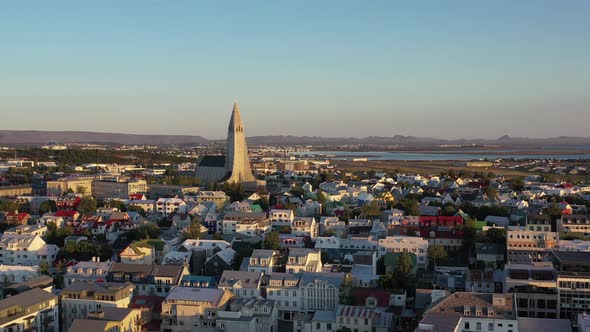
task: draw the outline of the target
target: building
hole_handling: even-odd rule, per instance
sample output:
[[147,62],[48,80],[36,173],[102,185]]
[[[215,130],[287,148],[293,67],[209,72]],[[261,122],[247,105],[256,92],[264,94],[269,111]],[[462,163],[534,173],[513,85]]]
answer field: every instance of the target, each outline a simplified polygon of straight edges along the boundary
[[582,234],[587,237],[590,236],[590,215],[563,214],[561,218],[557,223],[559,232],[561,232],[570,233],[568,232]]
[[314,217],[295,217],[291,225],[291,234],[298,236],[309,237],[313,242],[318,236],[319,228]]
[[216,203],[215,204],[218,209],[219,209],[223,207],[225,203],[229,200],[229,197],[222,191],[200,191],[197,195],[197,203],[210,202]]
[[68,177],[52,181],[47,181],[46,184],[47,196],[60,196],[65,194],[70,191],[77,193],[81,193],[85,195],[92,196],[92,188],[93,178],[89,177]]
[[507,231],[507,247],[508,261],[514,263],[528,263],[541,260],[549,250],[558,247],[557,232],[532,231],[521,228]]
[[182,199],[178,198],[159,198],[155,204],[156,208],[156,212],[160,213],[163,216],[167,216],[174,213],[182,213],[186,212],[186,203]]
[[388,236],[384,239],[379,239],[378,246],[378,257],[382,257],[387,252],[397,253],[404,252],[416,254],[418,268],[423,269],[427,269],[428,265],[428,248],[429,244],[427,240],[419,237],[401,236]]
[[103,262],[92,260],[94,261],[85,261],[79,262],[74,265],[67,267],[67,272],[64,276],[64,286],[72,285],[76,282],[86,283],[91,282],[104,282],[107,278],[108,274],[113,263],[110,261]]
[[11,185],[9,186],[0,186],[0,197],[13,197],[25,195],[30,195],[33,193],[33,189],[31,185]]
[[291,227],[292,224],[295,217],[293,210],[280,210],[274,209],[270,211],[270,216],[271,226],[272,230],[277,230],[283,227]]
[[417,331],[431,331],[442,332],[465,331],[477,331],[514,332],[519,331],[517,327],[516,305],[512,294],[494,294],[457,292],[450,295],[430,308],[425,314],[418,327]]
[[286,270],[288,273],[309,272],[320,272],[322,269],[321,252],[318,250],[303,248],[292,248],[289,250],[289,254],[286,266]]
[[238,298],[231,301],[226,309],[217,312],[216,331],[224,331],[231,332],[235,331],[252,332],[264,331],[271,332],[278,332],[278,310],[273,300],[269,300],[262,298]]
[[143,320],[142,321],[141,309],[127,308],[106,307],[97,311],[88,313],[87,319],[75,319],[67,332],[109,332],[113,331],[122,332],[141,332]]
[[94,197],[98,200],[104,200],[110,198],[128,199],[130,195],[147,193],[147,184],[145,180],[131,179],[123,177],[114,177],[116,178],[94,180],[92,190]]
[[246,257],[247,262],[247,271],[252,272],[261,272],[266,275],[270,275],[273,273],[273,269],[276,263],[276,253],[274,250],[254,249],[250,257]]
[[196,176],[205,182],[224,182],[233,183],[231,182],[241,183],[250,190],[254,190],[263,183],[255,179],[252,173],[248,156],[248,151],[245,138],[244,127],[239,110],[238,104],[234,103],[230,122],[228,127],[227,148],[227,155],[223,158],[224,166],[223,176],[219,177],[222,173],[221,166],[222,157],[218,156],[211,158],[211,156],[200,158],[196,168]]
[[162,303],[162,314],[161,331],[168,332],[178,332],[190,330],[207,331],[215,331],[217,316],[217,312],[225,309],[232,296],[231,292],[213,288],[205,288],[175,287]]
[[457,216],[427,216],[423,215],[419,217],[419,231],[421,237],[428,240],[430,246],[437,245],[443,245],[447,251],[456,251],[462,248],[463,241],[463,232],[462,230],[464,223],[463,217],[459,215]]
[[261,272],[237,271],[226,270],[222,274],[218,286],[219,289],[231,291],[235,298],[256,298],[261,296],[261,289],[263,273]]
[[58,297],[49,292],[39,288],[34,288],[28,291],[8,297],[0,301],[0,331],[12,332],[25,331],[59,331],[59,308]]
[[393,313],[390,313],[378,308],[370,308],[362,306],[356,306],[347,305],[343,306],[339,306],[336,310],[336,318],[335,325],[340,329],[347,329],[351,331],[363,331],[386,332],[391,331],[394,322]]
[[505,250],[504,246],[494,243],[481,243],[477,242],[476,245],[476,261],[482,263],[484,268],[489,269],[494,269],[504,263],[505,259]]
[[3,234],[0,240],[0,263],[10,265],[39,266],[43,261],[51,265],[57,256],[59,249],[58,245],[46,244],[44,240],[39,235],[19,234]]
[[270,230],[270,221],[268,218],[266,213],[262,212],[227,212],[221,221],[221,227],[218,226],[218,230],[221,229],[223,234],[236,234],[236,233],[248,236],[262,236]]
[[90,282],[88,283],[76,283],[67,286],[63,289],[61,301],[62,315],[62,330],[66,332],[74,320],[87,318],[89,313],[100,311],[108,307],[123,308],[127,308],[131,302],[131,299],[133,295],[134,287],[132,283],[106,283]]
[[109,276],[108,280],[114,282],[132,282],[136,289],[136,294],[146,296],[158,296],[165,297],[174,286],[178,286],[181,280],[184,276],[189,274],[187,267],[183,265],[168,265],[146,264],[134,264],[114,263],[109,272]]
[[129,206],[139,207],[139,208],[143,209],[145,213],[151,213],[155,211],[156,201],[154,200],[132,200],[129,202]]
[[545,262],[534,262],[530,264],[510,264],[505,266],[505,287],[507,292],[514,294],[517,306],[517,313],[518,317],[548,318],[555,319],[559,317],[558,301],[557,272],[551,263]]

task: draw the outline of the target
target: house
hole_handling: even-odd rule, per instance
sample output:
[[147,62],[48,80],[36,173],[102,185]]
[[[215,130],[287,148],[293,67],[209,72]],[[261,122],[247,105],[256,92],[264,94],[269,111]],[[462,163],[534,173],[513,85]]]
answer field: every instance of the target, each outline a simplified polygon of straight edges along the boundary
[[314,217],[295,217],[291,225],[291,234],[298,236],[309,237],[312,241],[316,239],[318,235],[319,228]]
[[321,254],[319,250],[310,249],[302,248],[292,248],[289,250],[289,254],[286,266],[286,270],[288,273],[309,272],[320,272],[322,268]]
[[211,257],[206,260],[203,269],[205,275],[215,276],[220,275],[226,270],[231,270],[234,262],[236,251],[231,248],[227,248],[218,252]]
[[343,306],[339,306],[336,310],[336,322],[341,329],[346,329],[352,331],[357,331],[362,330],[378,332],[388,332],[393,328],[394,322],[393,313],[387,312],[378,308],[369,308],[362,306],[354,306],[347,305]]
[[143,209],[145,213],[151,213],[155,211],[156,209],[156,201],[154,200],[141,199],[137,200],[132,200],[129,202],[129,206],[137,207]]
[[156,208],[156,212],[160,213],[164,218],[170,214],[179,212],[184,214],[186,211],[186,203],[182,199],[178,198],[159,198],[155,204]]
[[406,236],[388,236],[383,239],[379,239],[378,244],[378,257],[381,257],[388,252],[395,253],[400,253],[402,252],[411,253],[415,255],[417,259],[418,268],[423,269],[427,269],[428,265],[428,252],[429,242],[423,238]]
[[229,301],[233,296],[231,292],[219,289],[209,288],[175,287],[162,303],[161,326],[162,331],[178,332],[185,331],[187,327],[213,331],[216,327],[217,313],[225,309]]
[[38,235],[26,234],[9,234],[5,233],[0,238],[0,264],[12,265],[35,266],[39,266],[43,261],[51,265],[57,256],[59,249],[58,245],[46,244],[44,240]]
[[226,270],[222,274],[218,286],[219,289],[231,291],[236,298],[257,298],[261,296],[261,288],[263,273],[261,272],[237,271]]
[[270,211],[270,218],[271,226],[272,230],[277,230],[283,227],[290,227],[294,219],[294,212],[291,210],[280,210],[274,209]]
[[482,262],[485,268],[496,269],[499,265],[504,263],[505,259],[505,248],[495,243],[476,243],[476,259],[478,262]]
[[26,225],[31,217],[29,213],[23,212],[13,211],[15,212],[10,212],[5,215],[4,223],[15,225]]
[[270,275],[273,273],[273,269],[276,263],[276,257],[277,253],[273,250],[254,249],[250,257],[246,257],[244,261],[247,261],[247,271],[252,272],[261,272],[266,275]]

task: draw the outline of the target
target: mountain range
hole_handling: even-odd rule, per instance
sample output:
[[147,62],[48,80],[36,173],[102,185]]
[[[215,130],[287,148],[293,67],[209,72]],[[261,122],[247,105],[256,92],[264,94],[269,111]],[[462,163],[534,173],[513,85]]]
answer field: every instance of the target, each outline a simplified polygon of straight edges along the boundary
[[[277,145],[374,145],[408,147],[472,146],[507,147],[522,147],[552,149],[590,149],[590,137],[572,137],[564,136],[549,138],[526,138],[512,137],[505,135],[497,139],[445,139],[397,135],[390,137],[371,136],[362,138],[351,137],[288,136],[252,136],[247,138],[248,143],[254,144]],[[160,135],[109,133],[76,131],[47,131],[25,130],[0,130],[0,144],[9,145],[41,145],[48,142],[69,143],[77,143],[149,145],[188,145],[212,143],[221,140],[210,140],[201,136],[181,135]]]

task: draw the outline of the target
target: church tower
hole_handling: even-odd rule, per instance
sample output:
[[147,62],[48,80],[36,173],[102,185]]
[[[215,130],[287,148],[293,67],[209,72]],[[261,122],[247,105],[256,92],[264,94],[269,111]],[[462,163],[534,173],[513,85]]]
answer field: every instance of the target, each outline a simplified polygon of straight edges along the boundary
[[233,109],[228,129],[227,146],[225,164],[225,168],[227,180],[228,183],[235,182],[256,182],[251,170],[248,155],[248,149],[246,143],[244,129],[237,102],[234,102]]

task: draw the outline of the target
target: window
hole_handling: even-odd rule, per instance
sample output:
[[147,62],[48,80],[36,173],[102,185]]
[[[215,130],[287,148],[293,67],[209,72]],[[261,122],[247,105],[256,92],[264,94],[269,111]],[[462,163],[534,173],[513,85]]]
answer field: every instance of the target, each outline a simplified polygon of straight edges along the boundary
[[470,325],[469,322],[465,322],[464,325],[464,329],[469,330],[470,329]]
[[493,324],[494,325],[493,323],[488,323],[488,331],[493,331],[493,326],[494,328]]
[[480,331],[482,329],[481,322],[476,322],[476,330]]

